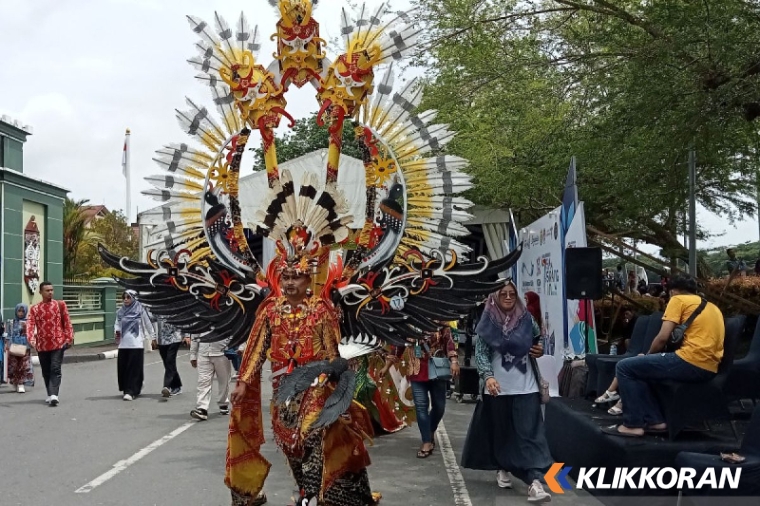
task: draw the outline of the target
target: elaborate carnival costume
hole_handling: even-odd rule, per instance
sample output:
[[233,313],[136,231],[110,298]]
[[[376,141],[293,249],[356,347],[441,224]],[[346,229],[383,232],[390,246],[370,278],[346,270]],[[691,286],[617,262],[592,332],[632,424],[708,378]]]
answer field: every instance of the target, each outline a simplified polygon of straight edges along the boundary
[[[471,187],[469,176],[460,172],[467,161],[443,152],[453,133],[444,125],[433,124],[435,111],[415,112],[422,96],[415,80],[394,91],[392,64],[378,81],[374,76],[377,67],[403,59],[413,46],[420,30],[408,13],[389,13],[384,3],[353,18],[342,12],[343,53],[331,61],[324,52],[311,0],[270,0],[279,10],[275,60],[267,68],[258,63],[258,29],[251,29],[244,14],[231,27],[217,14],[212,25],[188,16],[193,31],[199,36],[199,56],[189,60],[210,87],[220,118],[188,98],[189,110],[176,112],[183,130],[200,141],[200,149],[173,143],[158,151],[155,160],[167,173],[147,178],[157,189],[143,192],[164,203],[154,213],[162,217],[165,249],[149,252],[147,264],[116,257],[101,248],[105,262],[129,274],[118,282],[138,292],[138,299],[154,313],[185,332],[209,341],[232,338],[231,347],[248,340],[239,379],[248,387],[231,415],[226,480],[236,504],[255,504],[270,467],[259,451],[263,439],[260,376],[265,359],[272,361],[274,397],[271,409],[276,442],[286,455],[300,490],[297,505],[362,506],[375,504],[365,471],[369,461],[363,441],[370,428],[366,410],[352,400],[356,378],[345,362],[388,345],[402,346],[438,329],[437,321],[454,321],[499,287],[498,276],[517,260],[520,250],[492,263],[481,257],[475,263],[459,264],[469,249],[453,237],[466,235],[469,201],[455,195]],[[326,169],[317,166],[297,184],[288,171],[278,169],[274,133],[283,115],[287,118],[285,94],[290,86],[300,87],[313,84],[321,107],[316,121],[328,125],[330,133]],[[337,183],[343,122],[351,121],[363,156],[367,205],[361,230],[351,231],[346,198]],[[249,228],[244,225],[237,191],[242,158],[253,129],[261,135],[270,194]],[[280,291],[281,273],[311,275],[313,293],[294,306]],[[245,237],[254,232],[277,243],[278,255],[264,273]],[[330,253],[350,240],[357,246],[345,264],[340,256],[330,265]]]

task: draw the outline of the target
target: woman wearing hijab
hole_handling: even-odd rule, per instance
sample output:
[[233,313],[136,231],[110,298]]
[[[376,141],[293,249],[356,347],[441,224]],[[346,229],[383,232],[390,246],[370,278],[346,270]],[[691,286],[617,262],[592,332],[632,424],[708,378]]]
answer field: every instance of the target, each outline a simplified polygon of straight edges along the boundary
[[463,451],[462,464],[464,468],[497,471],[497,485],[502,488],[512,488],[509,473],[529,484],[528,501],[532,503],[550,502],[551,497],[544,489],[541,481],[552,460],[545,437],[535,359],[543,355],[543,346],[539,344],[540,330],[518,293],[515,285],[510,281],[497,292],[490,295],[486,302],[484,312],[477,326],[476,362],[479,375],[484,384],[484,394],[476,407],[468,432]]
[[118,345],[117,372],[119,389],[123,394],[123,400],[130,401],[140,395],[143,383],[144,343],[146,338],[155,339],[155,331],[152,323],[147,313],[142,306],[136,299],[136,292],[132,290],[125,290],[123,297],[123,304],[117,313],[115,328],[115,338]]
[[[25,384],[33,382],[34,378],[31,366],[31,349],[28,342],[26,332],[26,322],[28,311],[28,305],[20,303],[16,305],[13,322],[9,331],[9,337],[6,343],[6,355],[8,362],[7,366],[8,382],[20,393],[25,393]],[[26,347],[26,353],[22,356],[13,355],[9,352],[11,344],[21,345]]]

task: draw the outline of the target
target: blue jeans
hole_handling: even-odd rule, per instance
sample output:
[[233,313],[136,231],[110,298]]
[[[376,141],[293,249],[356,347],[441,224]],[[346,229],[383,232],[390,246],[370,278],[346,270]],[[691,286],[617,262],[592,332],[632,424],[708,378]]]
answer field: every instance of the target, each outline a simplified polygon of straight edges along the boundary
[[708,381],[714,377],[714,373],[693,365],[682,359],[674,353],[659,353],[651,355],[639,356],[623,359],[616,365],[616,376],[618,380],[620,395],[624,405],[623,418],[623,425],[630,428],[641,428],[665,422],[656,398],[648,383],[666,380],[695,383]]
[[411,384],[414,403],[416,411],[417,423],[423,443],[434,443],[433,436],[445,412],[447,386],[447,381],[437,380],[420,382],[412,381]]

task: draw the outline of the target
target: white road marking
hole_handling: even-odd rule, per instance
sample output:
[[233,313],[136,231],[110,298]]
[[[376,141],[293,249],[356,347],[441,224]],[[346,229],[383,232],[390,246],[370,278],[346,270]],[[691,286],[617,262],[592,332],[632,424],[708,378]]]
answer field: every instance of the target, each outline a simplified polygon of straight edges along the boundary
[[454,452],[443,422],[441,421],[436,432],[438,443],[454,496],[456,506],[473,506],[466,485],[465,481],[462,475]]
[[188,422],[165,436],[155,441],[125,460],[120,461],[114,464],[113,468],[76,490],[75,493],[89,493],[94,489],[117,475],[146,456],[153,451],[179,435],[194,425],[196,422]]

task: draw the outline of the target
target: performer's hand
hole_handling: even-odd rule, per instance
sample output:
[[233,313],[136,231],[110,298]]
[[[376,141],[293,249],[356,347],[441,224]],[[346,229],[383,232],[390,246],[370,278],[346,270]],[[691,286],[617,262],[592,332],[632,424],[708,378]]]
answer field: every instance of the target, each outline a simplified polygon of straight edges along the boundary
[[192,359],[191,358],[190,363],[193,368],[197,368],[197,360]]
[[450,365],[451,375],[452,373],[453,378],[457,378],[460,374],[460,367],[458,361],[452,361]]
[[485,387],[486,385],[486,390],[490,395],[497,396],[500,392],[500,386],[498,382],[495,378],[489,378],[486,382]]
[[247,388],[247,384],[241,381],[240,380],[237,384],[230,397],[232,404],[237,404],[241,402],[244,398],[246,394]]
[[529,353],[530,357],[535,358],[539,358],[543,356],[543,344],[539,343],[540,344],[536,344],[531,347]]

